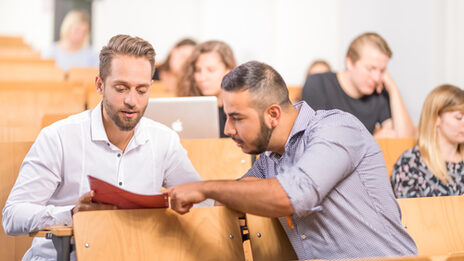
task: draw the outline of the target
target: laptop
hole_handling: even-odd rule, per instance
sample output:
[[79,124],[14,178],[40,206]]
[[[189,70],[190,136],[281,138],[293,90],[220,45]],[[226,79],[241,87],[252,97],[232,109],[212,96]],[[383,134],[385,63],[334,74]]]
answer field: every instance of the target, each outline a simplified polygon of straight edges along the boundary
[[144,117],[154,120],[167,126],[177,132],[181,139],[220,138],[219,121],[217,99],[215,96],[200,96],[198,97],[183,97],[161,98],[150,98],[148,105],[145,112]]

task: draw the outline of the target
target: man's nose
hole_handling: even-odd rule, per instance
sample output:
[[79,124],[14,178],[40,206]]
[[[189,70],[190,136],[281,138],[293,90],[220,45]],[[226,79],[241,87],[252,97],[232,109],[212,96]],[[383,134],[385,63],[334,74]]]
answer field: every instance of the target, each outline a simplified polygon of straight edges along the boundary
[[229,119],[226,119],[226,121],[224,129],[224,134],[228,136],[232,136],[236,135],[235,127],[234,129],[232,125],[233,124],[231,124]]
[[382,72],[378,70],[374,70],[372,73],[372,77],[375,82],[380,83],[382,80],[382,76],[383,76]]
[[136,95],[137,95],[135,90],[130,90],[125,97],[124,102],[127,105],[132,108],[133,107],[135,107],[136,103]]

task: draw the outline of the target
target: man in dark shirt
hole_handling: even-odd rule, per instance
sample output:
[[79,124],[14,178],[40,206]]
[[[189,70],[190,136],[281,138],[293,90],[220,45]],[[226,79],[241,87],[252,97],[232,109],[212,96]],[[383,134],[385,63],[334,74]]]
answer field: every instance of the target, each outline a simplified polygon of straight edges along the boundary
[[386,70],[387,64],[392,55],[390,48],[384,39],[376,33],[364,33],[353,40],[348,49],[346,56],[346,68],[343,72],[311,75],[307,80],[303,88],[302,99],[316,110],[322,109],[326,110],[339,109],[350,113],[357,117],[375,137],[403,137],[414,136],[415,128],[402,99],[398,88],[391,76]]

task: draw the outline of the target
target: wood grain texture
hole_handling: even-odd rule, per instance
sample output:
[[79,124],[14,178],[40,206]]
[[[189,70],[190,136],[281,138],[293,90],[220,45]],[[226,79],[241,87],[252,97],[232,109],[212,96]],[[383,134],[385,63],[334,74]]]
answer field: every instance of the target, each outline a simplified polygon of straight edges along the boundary
[[[29,150],[33,142],[0,142],[0,156],[1,160],[0,169],[0,209],[4,209],[3,208],[10,192],[17,178],[20,166],[25,156]],[[31,245],[32,239],[27,236],[7,236],[2,226],[0,226],[0,260],[21,260],[23,255]],[[2,217],[1,212],[0,217]]]
[[65,77],[65,72],[61,69],[55,66],[54,60],[30,59],[25,59],[23,56],[22,58],[0,59],[0,81],[41,81],[39,82],[48,81],[64,81]]
[[77,257],[79,261],[94,260],[177,260],[244,260],[244,256],[237,213],[224,207],[200,207],[192,209],[186,215],[180,215],[169,209],[120,210],[104,211],[78,212],[73,219]]
[[464,215],[464,196],[448,196],[444,197],[435,197],[411,198],[397,199],[402,212],[402,223],[408,233],[409,233],[416,243],[419,255],[435,256],[446,255],[450,253],[464,251],[464,222],[461,220]]
[[69,114],[75,114],[84,110],[85,92],[82,86],[70,83],[62,82],[0,82],[0,83],[0,109],[3,113],[4,117],[0,117],[0,128],[16,128],[15,132],[9,132],[8,130],[0,130],[0,140],[5,141],[12,141],[20,139],[14,133],[18,130],[22,130],[20,140],[34,140],[41,129],[42,123],[42,117],[46,114],[60,113]]
[[376,140],[383,154],[387,170],[389,177],[391,176],[394,165],[403,152],[410,148],[414,147],[415,143],[414,138],[381,138],[376,139]]
[[300,86],[288,86],[289,96],[290,101],[294,103],[299,101],[301,100],[302,92],[302,87]]
[[246,214],[246,218],[249,234],[251,247],[251,251],[254,261],[281,260],[294,260],[298,259],[289,240],[278,219],[274,218],[262,217],[249,214]]
[[185,139],[181,140],[183,147],[187,150],[189,158],[197,171],[204,180],[225,179],[234,179],[239,178],[251,168],[251,156],[242,152],[240,148],[236,146],[232,139],[228,138],[223,138],[219,139]]

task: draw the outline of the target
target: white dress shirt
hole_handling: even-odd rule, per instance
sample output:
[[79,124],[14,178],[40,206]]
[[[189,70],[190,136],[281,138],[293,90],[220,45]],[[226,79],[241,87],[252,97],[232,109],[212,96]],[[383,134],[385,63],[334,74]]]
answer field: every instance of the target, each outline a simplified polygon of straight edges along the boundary
[[[141,194],[155,194],[160,192],[162,186],[167,187],[201,180],[191,163],[175,132],[163,125],[143,117],[135,128],[134,135],[123,152],[108,140],[102,121],[101,102],[95,109],[77,114],[53,124],[43,129],[22,163],[17,180],[9,196],[3,211],[3,227],[8,235],[22,235],[56,225],[72,225],[71,210],[77,202],[79,197],[90,190],[87,176],[91,175],[129,191]],[[50,240],[36,237],[23,260],[41,260],[56,259],[56,252]]]

